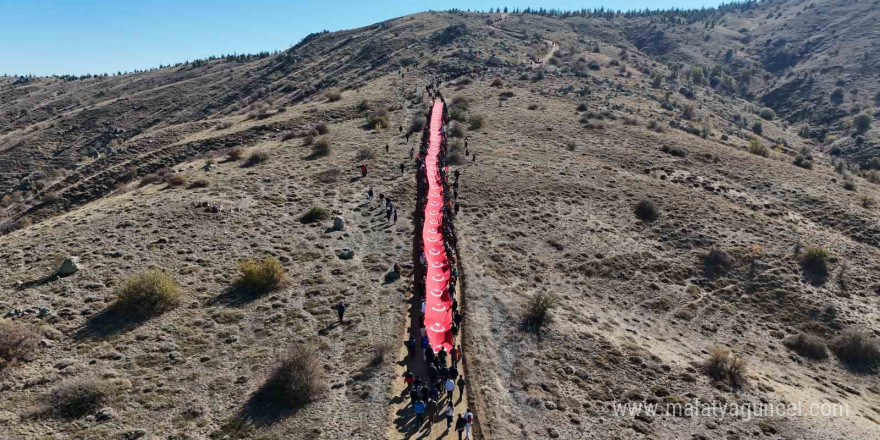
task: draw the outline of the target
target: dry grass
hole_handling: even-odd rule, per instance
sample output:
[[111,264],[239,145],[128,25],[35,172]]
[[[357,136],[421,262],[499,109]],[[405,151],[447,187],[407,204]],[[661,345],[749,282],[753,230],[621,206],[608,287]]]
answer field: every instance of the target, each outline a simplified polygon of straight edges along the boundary
[[181,301],[181,293],[177,282],[166,272],[156,269],[150,269],[131,277],[115,290],[116,302],[116,307],[121,310],[133,315],[148,316],[159,314],[176,307]]
[[166,178],[166,183],[171,187],[177,187],[182,186],[186,184],[187,180],[185,176],[180,174],[175,174]]
[[329,156],[331,148],[331,143],[327,138],[323,137],[318,137],[312,145],[312,152],[311,156],[315,158]]
[[47,412],[56,418],[68,419],[79,418],[94,412],[109,402],[114,395],[114,389],[108,382],[91,379],[78,379],[61,384],[52,389],[44,398]]
[[324,96],[328,102],[336,102],[341,100],[342,96],[340,92],[336,90],[331,90],[326,92],[325,92]]
[[314,126],[314,130],[320,135],[325,135],[329,133],[329,129],[327,125],[326,124],[322,122],[323,123],[319,123]]
[[316,173],[314,176],[319,182],[327,184],[336,182],[341,174],[341,170],[338,168],[332,168]]
[[283,287],[288,284],[286,273],[278,260],[272,257],[266,257],[262,261],[250,260],[239,263],[238,268],[239,274],[234,284],[237,288],[251,292],[265,293],[273,291]]
[[241,159],[243,157],[244,153],[244,149],[240,147],[235,147],[230,149],[227,153],[227,159],[231,161],[237,161]]
[[821,360],[828,358],[828,352],[826,344],[820,337],[814,335],[803,333],[786,338],[783,343],[787,347],[804,357],[815,360]]
[[359,150],[356,156],[356,158],[360,161],[365,161],[373,158],[375,156],[374,155],[373,151],[366,147],[364,147]]
[[30,328],[23,325],[12,323],[0,324],[0,373],[6,368],[31,359],[37,347],[39,339],[35,331]]
[[146,186],[152,184],[156,184],[161,183],[162,179],[159,175],[155,174],[150,174],[146,176],[145,176],[140,180],[139,185],[140,187]]
[[743,358],[732,354],[727,350],[720,347],[713,347],[709,358],[704,365],[705,372],[715,381],[720,381],[729,383],[732,387],[741,388],[747,383],[747,363]]
[[198,179],[194,181],[189,185],[190,190],[191,189],[206,188],[210,186],[210,182],[208,180],[204,179]]
[[805,273],[809,276],[817,278],[825,278],[828,274],[828,269],[827,264],[828,254],[824,249],[816,247],[812,247],[807,249],[801,259],[801,266]]
[[244,165],[248,167],[268,162],[269,158],[268,152],[257,151],[250,154],[247,159]]
[[485,124],[485,120],[484,116],[480,115],[471,115],[469,119],[469,130],[475,130],[482,129]]

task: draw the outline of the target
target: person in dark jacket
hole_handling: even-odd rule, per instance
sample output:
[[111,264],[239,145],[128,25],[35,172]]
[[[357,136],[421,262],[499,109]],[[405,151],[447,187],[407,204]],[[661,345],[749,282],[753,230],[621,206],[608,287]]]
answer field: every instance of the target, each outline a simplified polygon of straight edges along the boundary
[[466,424],[462,414],[459,414],[457,420],[456,418],[455,428],[457,432],[458,436],[458,440],[462,440],[462,435],[464,431]]

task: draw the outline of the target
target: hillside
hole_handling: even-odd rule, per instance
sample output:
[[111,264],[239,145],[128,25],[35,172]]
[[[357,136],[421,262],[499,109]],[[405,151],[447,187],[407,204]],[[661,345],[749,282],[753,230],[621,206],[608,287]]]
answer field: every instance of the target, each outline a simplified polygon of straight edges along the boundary
[[[400,377],[411,314],[417,187],[409,149],[418,147],[429,99],[424,86],[437,80],[450,109],[450,166],[461,174],[456,225],[460,258],[466,403],[476,414],[476,438],[874,438],[880,435],[879,361],[854,362],[838,348],[855,330],[866,337],[865,354],[880,335],[880,252],[878,128],[878,1],[774,0],[711,10],[622,14],[519,11],[506,13],[424,12],[349,31],[314,34],[280,54],[203,61],[144,72],[83,79],[0,77],[0,324],[32,335],[22,359],[0,359],[0,438],[175,438],[435,438],[444,428],[413,435]],[[633,416],[613,413],[615,403],[688,403],[697,399],[702,403],[845,403],[850,413],[837,417],[690,417],[675,413]],[[313,347],[325,389],[305,405],[272,412],[255,403],[290,344]],[[178,305],[141,320],[119,315],[117,294],[130,277],[148,268],[161,268],[181,287]],[[236,283],[239,262],[277,258],[289,281],[259,295],[242,294]],[[98,406],[76,415],[59,415],[51,396],[85,381],[108,389]],[[711,377],[705,365],[721,348],[746,361],[742,374]],[[556,301],[540,329],[523,325],[533,297],[547,293]],[[395,200],[401,217],[392,223],[379,200],[367,201],[367,190]],[[70,277],[51,277],[62,259],[76,256],[81,269]],[[350,306],[339,325],[333,306],[343,299]],[[345,218],[344,230],[334,230],[332,216]]]

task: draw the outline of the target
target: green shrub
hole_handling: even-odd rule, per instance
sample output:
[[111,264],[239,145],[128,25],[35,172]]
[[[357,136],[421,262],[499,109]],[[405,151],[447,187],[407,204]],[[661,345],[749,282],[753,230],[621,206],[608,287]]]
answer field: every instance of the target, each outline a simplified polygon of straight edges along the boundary
[[760,110],[759,115],[762,119],[769,120],[773,120],[776,116],[776,115],[773,109],[764,107]]
[[763,126],[761,121],[755,121],[752,126],[752,131],[757,134],[761,135],[763,131]]
[[422,117],[416,117],[412,120],[409,132],[414,133],[418,133],[422,132],[426,124],[426,119]]
[[381,108],[375,110],[368,115],[366,124],[368,129],[384,129],[388,128],[389,124],[388,113],[387,109]]
[[300,218],[301,223],[311,223],[326,220],[330,218],[330,211],[324,208],[318,207],[312,207],[309,211]]
[[286,285],[287,281],[286,273],[278,260],[272,257],[266,257],[261,261],[249,260],[238,264],[239,275],[235,282],[237,288],[252,292],[264,293],[276,290]]
[[453,121],[449,126],[449,136],[453,138],[464,138],[465,134],[463,126],[457,121]]
[[861,114],[853,117],[853,129],[858,133],[863,133],[870,129],[871,125],[871,119],[870,115],[865,114]]
[[847,330],[837,338],[833,342],[832,348],[836,356],[849,368],[855,371],[870,373],[880,371],[880,340],[871,337],[866,333],[853,330]]
[[529,297],[526,303],[524,318],[524,325],[528,330],[536,332],[540,331],[543,326],[550,320],[550,312],[558,303],[558,298],[553,294],[545,292],[540,292]]
[[167,273],[158,269],[150,269],[135,275],[128,279],[120,286],[115,289],[116,307],[123,312],[134,315],[147,316],[159,314],[176,307],[181,301],[181,293],[177,282]]
[[467,120],[466,110],[459,108],[454,107],[449,109],[448,114],[450,119],[463,122]]

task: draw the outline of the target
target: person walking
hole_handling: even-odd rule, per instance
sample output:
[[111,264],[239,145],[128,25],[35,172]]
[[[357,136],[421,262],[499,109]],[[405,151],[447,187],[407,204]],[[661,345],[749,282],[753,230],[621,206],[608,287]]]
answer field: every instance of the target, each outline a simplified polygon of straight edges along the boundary
[[366,164],[361,164],[360,166],[360,170],[363,178],[367,176],[367,166]]
[[466,422],[462,414],[459,414],[457,419],[456,421],[455,428],[457,432],[458,436],[458,440],[462,440],[462,436],[463,432],[464,431],[466,426]]
[[401,162],[399,165],[399,167],[401,175],[403,175],[405,172],[405,164]]
[[412,160],[414,155],[414,149],[412,146],[409,151],[409,159]]
[[347,306],[347,305],[344,301],[340,301],[335,307],[337,311],[338,317],[338,323],[341,325],[343,322],[344,314],[346,310]]
[[446,426],[446,432],[448,432],[452,426],[453,420],[455,413],[454,407],[450,401],[447,405],[445,412],[447,425]]
[[407,390],[411,390],[414,381],[414,377],[413,373],[409,370],[408,369],[404,375],[404,380],[406,384],[407,388]]
[[370,200],[371,202],[374,196],[373,188],[371,187],[370,186],[367,193],[369,202]]
[[414,359],[414,355],[415,351],[416,343],[413,337],[411,336],[405,343],[407,350],[407,358],[410,359]]
[[455,383],[451,378],[447,378],[445,382],[445,387],[450,405],[454,397]]
[[472,430],[473,420],[473,412],[472,414],[469,408],[467,408],[464,417],[466,425],[465,426],[465,439],[470,439],[470,435]]
[[464,378],[462,373],[462,375],[460,375],[457,381],[458,388],[459,388],[460,395],[460,399],[462,399],[465,388],[466,383]]
[[415,414],[416,420],[416,430],[420,429],[424,421],[423,418],[425,412],[426,406],[424,402],[420,399],[417,399],[413,405],[413,409]]
[[393,212],[393,224],[396,224],[396,222],[398,218],[398,210],[395,208]]

